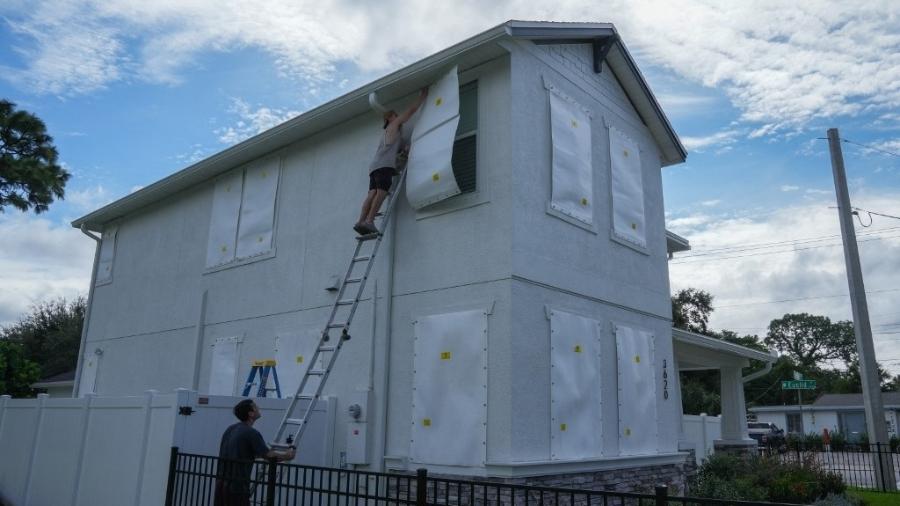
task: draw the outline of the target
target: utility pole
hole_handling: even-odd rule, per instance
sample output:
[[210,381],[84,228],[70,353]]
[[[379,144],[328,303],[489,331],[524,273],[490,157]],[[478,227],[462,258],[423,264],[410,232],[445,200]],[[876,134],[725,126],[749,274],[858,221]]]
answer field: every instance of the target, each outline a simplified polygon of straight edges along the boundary
[[[857,245],[838,129],[832,128],[827,131],[843,243],[857,349],[859,356],[860,372],[869,441],[878,444],[875,449],[882,449],[889,443],[884,416],[884,410],[880,388],[880,380],[875,355],[871,328]],[[876,482],[879,490],[896,490],[892,458],[890,451],[885,452],[878,451],[875,461]]]

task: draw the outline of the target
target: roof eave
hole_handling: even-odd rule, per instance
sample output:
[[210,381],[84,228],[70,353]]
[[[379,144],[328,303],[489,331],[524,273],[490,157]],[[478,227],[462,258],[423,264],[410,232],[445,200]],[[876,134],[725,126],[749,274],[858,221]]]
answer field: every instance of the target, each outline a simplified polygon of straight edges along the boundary
[[724,353],[734,355],[753,360],[757,360],[767,362],[775,362],[778,358],[776,354],[772,353],[766,353],[723,340],[673,327],[672,331],[673,339],[686,343],[711,349]]

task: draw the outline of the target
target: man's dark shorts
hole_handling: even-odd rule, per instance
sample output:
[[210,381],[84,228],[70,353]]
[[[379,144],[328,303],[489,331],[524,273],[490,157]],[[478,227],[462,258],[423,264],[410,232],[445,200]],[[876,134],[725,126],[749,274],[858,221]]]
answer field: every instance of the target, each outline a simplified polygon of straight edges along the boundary
[[390,190],[394,173],[394,168],[390,167],[384,167],[372,171],[369,176],[369,190],[376,190],[374,189],[382,190],[386,192]]

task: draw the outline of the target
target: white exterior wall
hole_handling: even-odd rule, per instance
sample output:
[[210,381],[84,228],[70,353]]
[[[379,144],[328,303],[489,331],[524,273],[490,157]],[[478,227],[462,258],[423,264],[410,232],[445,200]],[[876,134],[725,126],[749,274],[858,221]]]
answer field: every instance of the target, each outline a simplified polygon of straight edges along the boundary
[[786,415],[782,412],[757,412],[757,421],[763,423],[774,423],[777,427],[781,429],[786,430]]
[[[681,423],[681,407],[677,401],[672,350],[669,295],[660,164],[656,145],[606,66],[601,74],[592,73],[590,45],[538,46],[525,42],[512,46],[513,139],[514,195],[515,207],[512,251],[513,341],[510,345],[512,394],[509,401],[515,409],[511,425],[510,461],[537,461],[549,459],[550,441],[549,329],[545,308],[564,310],[599,320],[605,333],[602,337],[601,392],[604,406],[603,431],[604,455],[618,455],[616,352],[613,324],[622,324],[651,331],[655,336],[655,347],[659,453],[677,452],[678,429]],[[548,96],[543,79],[549,78],[561,91],[592,112],[594,230],[578,226],[549,213],[551,170],[551,147]],[[640,143],[648,248],[641,252],[611,239],[609,142],[607,124],[616,128]],[[662,360],[668,361],[669,399],[663,399]]]

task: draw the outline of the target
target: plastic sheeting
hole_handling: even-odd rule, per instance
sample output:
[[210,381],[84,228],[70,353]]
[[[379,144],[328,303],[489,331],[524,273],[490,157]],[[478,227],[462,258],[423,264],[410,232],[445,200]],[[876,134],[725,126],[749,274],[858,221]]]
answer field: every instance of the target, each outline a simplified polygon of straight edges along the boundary
[[109,283],[112,281],[114,257],[115,257],[115,248],[118,229],[115,225],[107,228],[103,231],[101,243],[95,283],[97,285]]
[[217,338],[215,342],[211,361],[210,376],[208,391],[209,395],[234,395],[236,383],[239,357],[238,350],[241,340],[237,337],[231,337],[229,338]]
[[460,190],[453,173],[451,162],[454,142],[459,119],[459,87],[457,67],[453,67],[442,79],[430,87],[428,97],[415,124],[407,167],[406,196],[412,207],[418,209],[459,194]]
[[[309,330],[305,332],[286,332],[277,334],[275,340],[275,351],[276,369],[278,374],[280,387],[283,396],[292,395],[297,389],[314,353],[320,337],[317,330]],[[310,388],[316,386],[310,384]]]
[[263,254],[271,250],[274,224],[276,194],[279,176],[279,162],[278,158],[273,158],[247,169],[244,180],[236,253],[238,258],[245,258]]
[[487,387],[487,313],[481,309],[421,317],[415,323],[413,394],[410,458],[414,463],[466,466],[480,466],[484,464],[486,455]]
[[619,422],[619,450],[622,455],[656,454],[658,447],[658,429],[657,400],[654,363],[654,336],[650,332],[625,326],[617,325],[615,330],[617,353]]
[[566,97],[561,96],[551,87],[550,94],[552,152],[552,181],[551,208],[573,218],[588,224],[593,223],[593,202],[591,124],[591,118],[584,108]]
[[646,240],[642,175],[639,147],[635,142],[611,126],[609,131],[612,180],[613,230],[616,236],[642,247],[646,247]]
[[95,392],[96,382],[101,356],[93,351],[85,354],[83,361],[78,392],[79,397],[84,397],[86,394]]
[[602,417],[601,380],[599,369],[601,355],[600,338],[600,323],[596,320],[553,309],[550,313],[551,346],[551,460],[566,460],[599,457],[602,453]]
[[212,211],[210,221],[206,266],[214,267],[228,263],[235,259],[235,246],[238,223],[237,219],[240,211],[243,179],[243,170],[236,170],[219,178],[215,184]]

